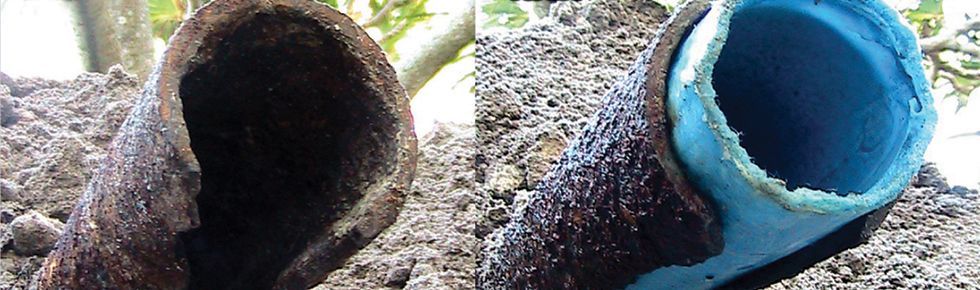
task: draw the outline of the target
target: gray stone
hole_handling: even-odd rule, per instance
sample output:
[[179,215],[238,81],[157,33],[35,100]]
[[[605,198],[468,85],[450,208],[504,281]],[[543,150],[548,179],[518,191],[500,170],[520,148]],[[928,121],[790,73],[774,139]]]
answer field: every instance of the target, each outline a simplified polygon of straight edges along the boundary
[[410,277],[412,269],[411,267],[395,267],[387,272],[385,280],[385,285],[391,287],[403,288],[407,283]]
[[64,225],[59,221],[46,217],[35,211],[31,211],[26,214],[20,216],[14,219],[10,225],[13,241],[13,249],[17,254],[26,256],[33,255],[46,255],[52,248],[63,230]]

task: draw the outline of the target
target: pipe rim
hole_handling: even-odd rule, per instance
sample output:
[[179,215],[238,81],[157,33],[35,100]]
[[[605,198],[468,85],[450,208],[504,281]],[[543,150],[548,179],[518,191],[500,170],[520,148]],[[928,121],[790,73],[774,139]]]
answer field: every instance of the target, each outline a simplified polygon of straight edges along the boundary
[[349,239],[362,247],[393,222],[414,177],[417,160],[417,142],[407,94],[400,83],[385,54],[374,40],[347,16],[323,4],[305,0],[221,0],[211,2],[198,10],[175,31],[162,56],[149,76],[142,94],[158,104],[157,109],[164,128],[164,141],[174,148],[175,158],[181,166],[177,173],[185,185],[189,207],[187,213],[171,220],[174,232],[184,232],[199,226],[197,197],[201,189],[201,167],[190,145],[190,137],[185,119],[180,86],[185,76],[199,66],[208,63],[214,55],[214,51],[201,51],[215,45],[206,43],[209,35],[249,22],[259,13],[278,14],[287,9],[290,14],[310,19],[326,30],[334,31],[337,41],[350,45],[346,48],[351,59],[363,67],[366,87],[384,104],[383,110],[395,117],[395,152],[392,152],[393,168],[389,174],[378,176],[371,188],[332,224],[325,225],[324,232],[332,232],[327,235],[317,235],[306,249],[283,271],[275,282],[278,287],[311,287],[328,275],[338,259],[342,263],[347,257],[340,253],[331,253],[328,244]]
[[[364,81],[375,84],[379,95],[385,97],[388,103],[395,105],[390,110],[400,116],[399,148],[416,149],[416,141],[412,115],[409,109],[407,94],[395,77],[396,73],[389,63],[383,51],[352,19],[328,6],[311,1],[295,0],[225,0],[212,2],[196,11],[193,17],[182,23],[174,33],[143,90],[148,91],[156,91],[154,95],[162,99],[159,110],[161,115],[169,127],[177,130],[168,130],[168,138],[181,153],[179,157],[190,167],[195,168],[199,167],[195,157],[189,146],[190,140],[185,127],[182,110],[183,105],[179,93],[179,85],[183,76],[195,67],[208,61],[199,57],[199,50],[204,44],[204,40],[207,35],[226,26],[238,25],[250,19],[250,15],[272,11],[279,7],[286,7],[300,11],[314,19],[325,19],[326,21],[317,20],[322,26],[336,30],[339,35],[359,44],[351,49],[362,52],[351,54],[370,71],[380,72],[371,75],[371,79]],[[406,152],[400,152],[399,164],[415,166],[415,156]],[[411,180],[414,171],[398,173],[401,180]]]
[[[714,134],[721,142],[723,151],[738,168],[743,177],[749,180],[759,180],[751,185],[786,208],[792,210],[818,213],[845,212],[865,212],[880,207],[897,198],[922,162],[922,156],[931,139],[936,120],[931,92],[919,60],[923,58],[914,34],[907,28],[908,24],[892,9],[880,1],[836,0],[845,3],[854,3],[853,7],[861,8],[853,11],[862,17],[872,20],[881,31],[894,45],[895,58],[900,59],[901,69],[911,77],[911,84],[916,92],[917,108],[913,105],[909,110],[909,128],[920,127],[919,135],[908,131],[899,146],[908,146],[908,150],[900,150],[894,161],[882,175],[895,177],[888,180],[880,179],[867,190],[860,194],[852,193],[841,195],[826,191],[801,186],[793,190],[787,189],[785,181],[771,176],[751,160],[746,150],[739,145],[739,137],[728,124],[713,94],[697,94],[704,105],[707,117],[706,121]],[[690,27],[711,21],[719,26],[718,34],[708,42],[696,45],[706,45],[704,56],[691,62],[691,66],[696,66],[699,70],[693,83],[699,91],[713,91],[711,75],[728,35],[728,26],[733,14],[743,6],[766,2],[772,0],[733,0],[729,1],[715,1],[708,5],[705,17]],[[678,47],[688,39],[685,35]],[[889,23],[902,23],[902,25],[889,25]],[[904,57],[899,57],[904,52]]]

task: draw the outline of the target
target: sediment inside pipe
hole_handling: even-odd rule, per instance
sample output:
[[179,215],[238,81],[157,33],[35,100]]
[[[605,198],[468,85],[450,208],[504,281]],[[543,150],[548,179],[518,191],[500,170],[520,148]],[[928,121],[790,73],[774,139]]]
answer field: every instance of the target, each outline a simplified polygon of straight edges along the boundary
[[182,77],[179,88],[191,146],[201,166],[201,191],[196,198],[201,226],[180,235],[190,272],[190,288],[203,289],[246,288],[267,289],[272,287],[277,277],[310,242],[329,228],[339,215],[352,207],[375,180],[392,172],[397,149],[398,120],[386,110],[381,96],[365,85],[366,72],[332,32],[295,11],[283,9],[272,12],[265,11],[209,35],[197,51],[211,55]]
[[916,94],[910,86],[897,86],[895,82],[909,80],[899,69],[898,62],[892,51],[875,41],[875,31],[852,31],[853,16],[828,12],[814,13],[808,8],[812,3],[800,1],[787,1],[781,4],[762,3],[740,9],[732,15],[728,38],[714,67],[713,80],[718,102],[731,128],[741,134],[741,143],[755,163],[774,177],[784,180],[788,189],[807,187],[842,194],[865,191],[877,182],[896,156],[909,129],[910,110],[908,100]]

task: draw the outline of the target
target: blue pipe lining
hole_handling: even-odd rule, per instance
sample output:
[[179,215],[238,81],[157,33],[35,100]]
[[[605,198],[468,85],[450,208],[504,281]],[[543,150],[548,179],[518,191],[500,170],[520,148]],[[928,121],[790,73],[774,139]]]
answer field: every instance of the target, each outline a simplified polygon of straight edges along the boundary
[[880,179],[897,155],[909,130],[910,111],[907,99],[917,95],[894,55],[893,49],[868,40],[850,29],[859,26],[836,20],[842,18],[837,10],[794,9],[782,3],[769,2],[742,9],[732,17],[728,38],[714,67],[712,78],[718,102],[729,126],[740,134],[740,144],[752,158],[753,162],[774,177],[785,181],[789,190],[804,187],[845,195],[851,192],[860,193],[868,190]]
[[724,252],[697,265],[664,267],[643,275],[626,289],[704,289],[718,286],[790,254],[832,232],[848,222],[896,199],[922,162],[922,156],[932,136],[935,119],[929,82],[925,77],[920,62],[922,58],[913,33],[903,25],[903,18],[879,0],[718,0],[711,3],[709,11],[682,42],[668,72],[666,110],[672,127],[671,144],[686,178],[715,205],[725,242]]

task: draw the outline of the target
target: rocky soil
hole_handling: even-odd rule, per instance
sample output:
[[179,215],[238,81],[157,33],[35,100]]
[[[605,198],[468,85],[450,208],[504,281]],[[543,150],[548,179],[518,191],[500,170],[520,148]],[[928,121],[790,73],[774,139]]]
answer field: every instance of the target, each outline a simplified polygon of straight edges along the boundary
[[[650,1],[598,1],[556,4],[552,9],[552,17],[522,30],[477,36],[478,93],[476,102],[477,150],[477,188],[489,201],[477,232],[483,238],[505,223],[550,167],[567,142],[575,137],[586,120],[597,110],[603,95],[626,71],[636,56],[648,43],[659,22],[666,18],[664,10]],[[976,191],[960,187],[950,188],[933,166],[927,166],[908,189],[880,228],[868,243],[847,251],[820,263],[796,276],[772,285],[769,289],[893,289],[897,288],[962,289],[980,289],[980,202]]]
[[473,188],[473,163],[475,140],[473,125],[436,124],[431,133],[419,139],[419,160],[413,187],[396,222],[355,255],[340,269],[332,273],[318,289],[469,289],[475,285],[475,269],[480,243],[473,232],[480,217],[480,204],[485,203]]
[[484,237],[506,222],[515,205],[519,205],[548,170],[569,141],[579,132],[601,103],[602,97],[625,72],[650,39],[658,24],[668,16],[666,10],[651,1],[586,1],[582,2],[563,2],[553,5],[550,17],[525,29],[506,33],[477,35],[477,94],[476,105],[477,147],[476,180],[479,191],[489,198],[477,234]]
[[843,252],[808,269],[797,276],[772,285],[769,289],[980,289],[980,195],[977,191],[958,186],[950,188],[933,164],[927,164],[896,204],[880,227],[866,244]]
[[0,172],[0,265],[0,289],[19,289],[25,286],[60,232],[73,207],[99,162],[106,155],[105,148],[127,115],[140,86],[136,78],[115,67],[107,74],[82,74],[72,81],[60,82],[37,79],[12,79],[0,73]]

